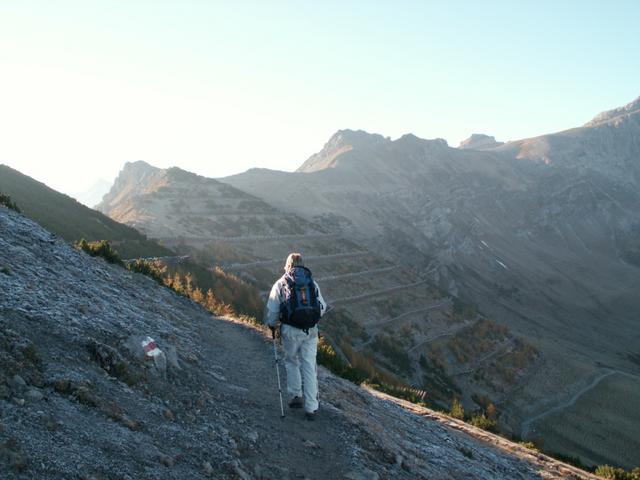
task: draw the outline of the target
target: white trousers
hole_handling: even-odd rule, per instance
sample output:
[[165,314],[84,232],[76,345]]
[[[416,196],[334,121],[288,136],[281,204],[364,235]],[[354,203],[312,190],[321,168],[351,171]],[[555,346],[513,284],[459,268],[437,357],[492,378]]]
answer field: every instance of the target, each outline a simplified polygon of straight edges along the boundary
[[308,334],[297,328],[283,323],[282,328],[282,335],[285,365],[287,376],[287,391],[292,396],[304,396],[304,407],[306,412],[315,412],[318,408],[318,388],[316,359],[318,339],[318,330],[317,326],[310,329]]

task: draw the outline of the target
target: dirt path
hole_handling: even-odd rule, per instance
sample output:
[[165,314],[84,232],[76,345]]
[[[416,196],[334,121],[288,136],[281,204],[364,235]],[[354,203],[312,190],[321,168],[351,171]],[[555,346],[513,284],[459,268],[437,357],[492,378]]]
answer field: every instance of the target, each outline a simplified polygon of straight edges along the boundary
[[464,322],[464,323],[451,329],[447,331],[434,336],[428,338],[418,343],[412,347],[407,350],[408,353],[416,350],[424,345],[434,341],[440,338],[453,335],[459,331],[463,329],[473,322]]
[[[451,299],[446,299],[439,302],[434,303],[422,308],[403,313],[394,317],[375,323],[368,324],[367,326],[374,327],[379,327],[391,323],[400,319],[414,314],[432,310],[437,309],[450,303]],[[397,288],[396,286],[391,288]]]
[[368,292],[364,294],[346,297],[341,298],[330,301],[331,304],[335,305],[340,303],[360,301],[374,296],[386,294],[399,290],[406,288],[410,288],[415,287],[428,282],[427,280],[422,280],[413,283],[395,286],[383,289]]
[[[235,365],[233,370],[227,369],[221,372],[226,380],[226,388],[242,393],[238,398],[241,409],[248,413],[239,432],[254,429],[258,435],[257,449],[241,452],[243,465],[251,467],[261,466],[271,471],[280,469],[284,478],[343,478],[345,474],[358,469],[353,460],[353,453],[356,442],[353,436],[353,429],[346,426],[338,414],[329,408],[323,408],[314,422],[305,421],[302,410],[292,410],[287,407],[286,381],[284,366],[279,365],[285,404],[285,419],[281,418],[274,359],[271,341],[267,340],[243,325],[217,321],[214,326],[204,325],[199,329],[203,342],[209,350],[207,357],[224,357],[226,365]],[[279,346],[279,355],[283,354]]]
[[617,370],[607,370],[596,377],[587,385],[582,388],[567,400],[560,403],[522,422],[521,427],[521,437],[524,438],[529,434],[532,424],[552,414],[572,406],[586,393],[597,386],[601,381],[610,376],[617,374],[640,380],[640,377],[624,372]]
[[233,242],[236,241],[254,241],[258,240],[263,241],[314,238],[338,237],[338,234],[332,233],[309,233],[307,234],[270,235],[250,235],[228,236],[213,235],[207,236],[194,236],[182,237],[178,236],[174,237],[160,237],[155,239],[162,241],[174,241],[178,240],[194,242],[223,241]]
[[398,265],[394,265],[392,266],[379,268],[366,270],[357,272],[335,275],[321,277],[316,279],[318,281],[326,281],[342,279],[355,277],[368,274],[377,274],[394,270],[401,267]]
[[[361,251],[356,251],[352,252],[349,252],[334,254],[311,256],[305,257],[305,260],[324,260],[328,259],[351,258],[366,255],[367,252]],[[225,268],[230,269],[239,269],[250,268],[255,266],[277,264],[282,263],[282,259],[269,260],[265,260],[246,263],[238,263],[226,265]]]
[[189,259],[191,257],[188,255],[180,255],[178,256],[169,256],[151,257],[147,257],[143,258],[139,257],[128,259],[123,259],[123,261],[127,263],[134,262],[137,260],[154,261],[161,261],[166,262],[181,263]]
[[[514,344],[512,340],[508,340],[504,345],[500,345],[497,349],[489,353],[478,360],[472,368],[457,372],[451,374],[452,377],[470,374],[481,368],[483,363],[493,358],[501,358],[506,355],[513,351]],[[506,350],[503,350],[503,347],[506,347]]]

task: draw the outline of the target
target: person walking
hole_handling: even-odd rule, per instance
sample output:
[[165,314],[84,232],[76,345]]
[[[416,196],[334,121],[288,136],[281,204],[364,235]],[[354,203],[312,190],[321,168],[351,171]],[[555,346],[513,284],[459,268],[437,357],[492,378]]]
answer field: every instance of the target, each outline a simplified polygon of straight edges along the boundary
[[276,281],[272,288],[266,305],[265,322],[274,336],[279,320],[281,324],[281,336],[283,343],[285,367],[287,379],[287,390],[291,398],[288,404],[290,408],[304,408],[306,420],[314,420],[319,404],[316,357],[318,340],[318,321],[326,310],[326,304],[321,294],[319,287],[312,277],[311,271],[304,266],[301,254],[292,253],[287,256],[284,268],[285,274]]

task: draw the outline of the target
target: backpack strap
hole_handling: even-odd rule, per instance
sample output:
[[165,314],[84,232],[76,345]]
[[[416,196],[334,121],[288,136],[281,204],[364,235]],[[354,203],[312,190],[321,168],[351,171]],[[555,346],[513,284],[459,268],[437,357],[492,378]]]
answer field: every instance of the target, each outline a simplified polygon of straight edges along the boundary
[[283,292],[286,298],[281,305],[281,320],[283,323],[287,323],[295,307],[295,280],[289,271],[283,275],[284,285],[288,292]]

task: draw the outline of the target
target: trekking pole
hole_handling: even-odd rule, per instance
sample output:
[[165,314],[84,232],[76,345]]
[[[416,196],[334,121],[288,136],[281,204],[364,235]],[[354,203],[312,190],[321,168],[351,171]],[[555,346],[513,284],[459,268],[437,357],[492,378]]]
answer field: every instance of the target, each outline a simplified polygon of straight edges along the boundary
[[277,378],[279,395],[280,399],[281,414],[281,418],[284,419],[284,413],[282,393],[281,383],[280,379],[279,370],[279,361],[277,352],[276,341],[275,329],[272,329],[273,346],[274,352],[275,363]]

